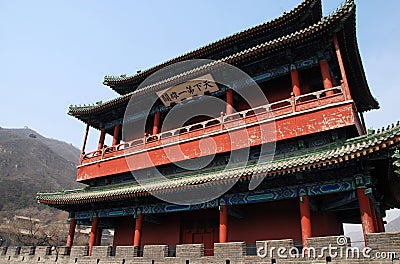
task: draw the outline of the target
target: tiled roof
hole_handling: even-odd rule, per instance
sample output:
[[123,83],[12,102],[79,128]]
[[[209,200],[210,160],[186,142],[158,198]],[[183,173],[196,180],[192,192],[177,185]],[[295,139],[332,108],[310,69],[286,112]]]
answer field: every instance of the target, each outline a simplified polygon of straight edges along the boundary
[[221,39],[202,47],[167,61],[163,63],[150,68],[135,75],[131,76],[121,75],[123,76],[105,76],[104,80],[104,84],[112,87],[115,85],[135,80],[141,82],[152,73],[160,69],[177,62],[195,58],[203,58],[208,57],[210,53],[232,46],[240,41],[244,41],[253,38],[254,34],[268,34],[269,32],[294,23],[298,23],[297,20],[310,11],[309,8],[313,8],[317,11],[318,15],[312,14],[313,19],[319,20],[322,14],[321,0],[305,0],[291,11],[283,13],[280,17],[242,31]]
[[206,69],[215,66],[220,62],[232,64],[237,61],[251,57],[258,53],[267,53],[274,52],[281,48],[290,46],[302,41],[308,41],[335,27],[335,25],[347,18],[349,14],[353,13],[355,8],[354,0],[348,0],[332,14],[326,17],[323,17],[318,23],[285,36],[280,37],[229,56],[204,66],[199,67],[164,80],[147,86],[127,94],[113,99],[107,102],[81,106],[71,105],[69,109],[69,114],[77,117],[107,111],[122,103],[128,103],[132,96],[137,96],[149,93],[167,87],[172,83],[182,78],[193,75]]
[[170,191],[182,188],[191,187],[195,189],[196,185],[207,183],[216,183],[226,181],[235,181],[240,178],[261,177],[269,177],[292,173],[300,171],[311,170],[316,168],[333,166],[353,160],[378,153],[384,149],[396,147],[400,145],[400,122],[394,125],[385,129],[378,130],[378,132],[350,139],[343,142],[336,142],[321,147],[297,151],[284,155],[276,156],[272,163],[264,164],[251,164],[243,168],[239,168],[228,170],[223,170],[223,168],[217,168],[197,171],[176,175],[168,181],[162,182],[156,182],[146,186],[147,190],[143,187],[134,182],[116,185],[112,185],[97,187],[87,187],[83,189],[50,193],[37,193],[37,200],[42,203],[51,204],[75,204],[106,200],[124,199],[128,197],[149,195],[147,191]]

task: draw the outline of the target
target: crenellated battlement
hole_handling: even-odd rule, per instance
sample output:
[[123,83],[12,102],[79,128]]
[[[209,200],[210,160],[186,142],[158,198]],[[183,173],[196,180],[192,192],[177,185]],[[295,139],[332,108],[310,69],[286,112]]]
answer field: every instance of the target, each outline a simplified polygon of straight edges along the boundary
[[214,243],[214,256],[205,256],[203,244],[184,244],[176,246],[175,256],[171,256],[168,245],[145,245],[141,255],[138,247],[130,246],[94,246],[92,252],[92,256],[88,256],[88,246],[74,246],[70,248],[64,247],[52,248],[48,246],[2,247],[0,251],[0,263],[116,263],[147,263],[151,264],[156,263],[180,264],[185,263],[193,264],[224,263],[347,263],[400,263],[398,257],[400,253],[400,233],[376,233],[367,235],[368,249],[358,251],[352,247],[349,239],[343,236],[316,237],[307,239],[309,247],[306,251],[295,247],[292,239],[257,241],[257,254],[246,254],[247,244],[243,242]]

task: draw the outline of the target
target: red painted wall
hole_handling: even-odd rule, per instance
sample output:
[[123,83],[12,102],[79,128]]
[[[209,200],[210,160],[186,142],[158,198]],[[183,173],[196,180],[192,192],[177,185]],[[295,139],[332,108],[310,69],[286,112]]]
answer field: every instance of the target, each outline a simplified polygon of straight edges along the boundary
[[[274,202],[246,205],[236,207],[241,211],[245,213],[245,218],[239,219],[229,215],[228,224],[228,241],[245,241],[249,244],[254,244],[256,240],[285,239],[291,238],[295,241],[301,241],[301,229],[298,199],[291,199]],[[341,225],[335,212],[315,212],[311,211],[312,236],[316,236],[341,235]]]
[[311,212],[311,216],[312,234],[315,237],[324,236],[341,235],[342,233],[342,223],[338,220],[336,212]]
[[145,221],[143,222],[142,233],[142,238],[141,245],[151,244],[155,244],[174,245],[180,244],[180,213],[169,213],[167,214],[158,214],[154,216],[161,221],[160,224],[152,223]]
[[135,223],[135,219],[132,215],[127,217],[123,217],[116,219],[117,222],[114,229],[114,237],[113,246],[132,246],[133,244],[134,233]]
[[313,68],[299,71],[299,77],[301,81],[301,94],[305,94],[313,92],[324,89],[321,72],[319,66],[314,66]]
[[228,241],[245,241],[249,244],[255,244],[255,240],[284,239],[292,238],[295,241],[301,241],[300,219],[298,203],[295,199],[274,202],[237,206],[239,212],[246,214],[243,219],[234,218],[233,216],[229,216],[228,223]]
[[[292,239],[295,241],[301,241],[301,231],[298,199],[291,199],[274,202],[242,205],[233,207],[245,217],[241,219],[228,215],[228,241],[245,241],[249,244],[254,244],[258,240],[283,239]],[[151,244],[158,244],[175,245],[186,242],[182,240],[182,227],[181,222],[202,219],[206,222],[211,219],[219,219],[219,212],[216,208],[189,212],[171,213],[154,215],[156,220],[161,222],[157,224],[144,221],[142,231],[142,245]],[[313,236],[341,235],[341,225],[335,212],[311,212],[311,216],[312,232]],[[133,239],[135,220],[131,217],[124,217],[119,220],[115,229],[114,246],[123,245],[133,245]],[[218,236],[213,239],[217,242]]]

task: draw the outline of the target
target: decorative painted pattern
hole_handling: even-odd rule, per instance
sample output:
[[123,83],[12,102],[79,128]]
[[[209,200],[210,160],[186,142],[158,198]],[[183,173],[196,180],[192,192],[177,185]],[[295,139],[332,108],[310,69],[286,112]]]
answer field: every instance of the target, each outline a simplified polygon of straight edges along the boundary
[[[154,214],[187,211],[191,211],[218,207],[220,205],[236,205],[276,201],[278,200],[295,198],[301,196],[307,195],[311,196],[322,195],[352,191],[357,188],[355,177],[336,181],[320,182],[304,185],[290,186],[258,191],[252,191],[244,193],[239,193],[223,195],[220,199],[215,199],[205,203],[194,205],[175,205],[167,203],[161,203],[127,207],[108,209],[101,209],[88,212],[76,212],[69,216],[79,220],[90,219],[94,217],[105,218],[127,216],[132,215],[136,217],[138,213],[146,214]],[[361,177],[363,182],[370,182],[369,176],[359,175],[357,179]]]
[[[268,80],[284,75],[289,74],[290,72],[291,65],[286,65],[267,70],[262,74],[254,77],[253,78],[254,81],[259,82]],[[317,56],[315,56],[308,59],[298,61],[294,63],[295,68],[299,70],[311,67],[317,65],[319,61],[318,60]]]

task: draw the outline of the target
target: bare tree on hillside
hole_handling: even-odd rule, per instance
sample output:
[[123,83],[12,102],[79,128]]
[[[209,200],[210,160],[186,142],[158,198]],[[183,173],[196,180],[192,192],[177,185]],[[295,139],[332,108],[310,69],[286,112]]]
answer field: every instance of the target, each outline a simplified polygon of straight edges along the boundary
[[57,216],[53,217],[50,221],[46,221],[46,223],[37,218],[33,217],[33,215],[36,215],[34,210],[27,209],[23,215],[18,215],[14,216],[12,220],[9,219],[2,223],[4,233],[7,233],[8,237],[13,241],[8,242],[12,244],[24,246],[43,246],[64,245],[66,240],[67,232],[67,227],[65,223],[59,220],[57,222]]

